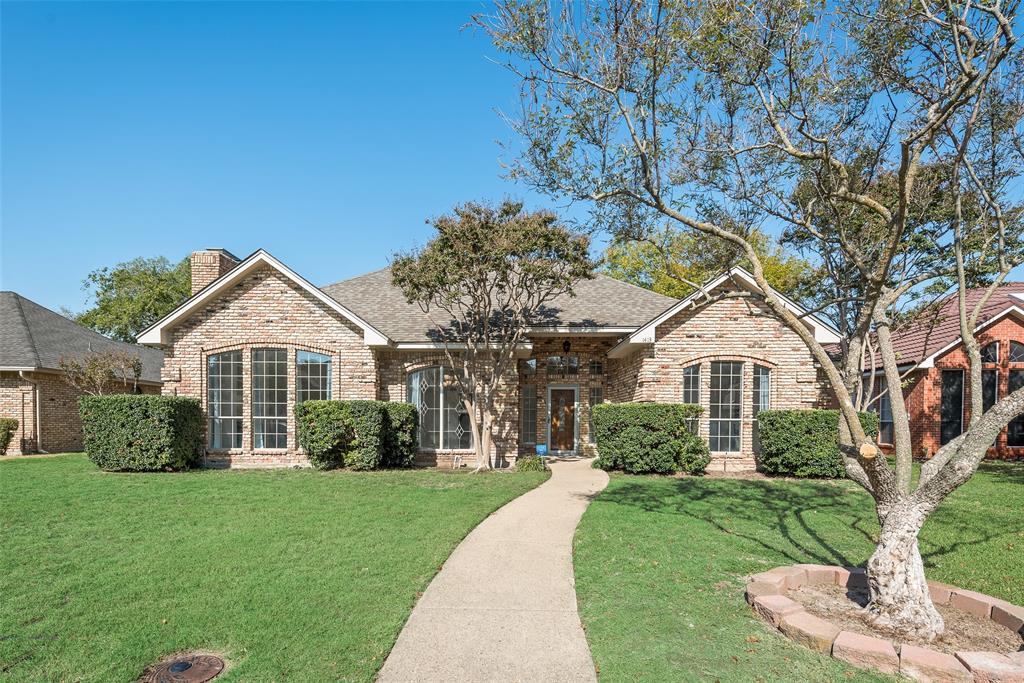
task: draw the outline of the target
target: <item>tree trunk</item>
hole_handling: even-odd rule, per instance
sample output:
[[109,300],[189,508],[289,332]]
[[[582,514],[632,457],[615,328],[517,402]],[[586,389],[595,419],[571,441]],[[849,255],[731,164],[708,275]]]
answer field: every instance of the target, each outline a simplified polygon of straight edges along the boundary
[[877,547],[869,560],[867,569],[870,594],[870,601],[867,609],[876,625],[903,633],[910,633],[932,640],[944,631],[944,621],[932,603],[918,544],[918,535],[926,517],[918,508],[910,507],[893,510],[886,515]]

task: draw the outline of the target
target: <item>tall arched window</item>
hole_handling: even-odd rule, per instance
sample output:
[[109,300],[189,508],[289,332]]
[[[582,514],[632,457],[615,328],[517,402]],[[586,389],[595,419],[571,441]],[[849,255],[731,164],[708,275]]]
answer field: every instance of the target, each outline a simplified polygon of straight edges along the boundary
[[472,449],[472,433],[469,422],[469,417],[462,403],[456,377],[451,369],[439,367],[430,367],[408,374],[408,401],[417,406],[420,418],[419,429],[419,447],[426,450],[439,449]]
[[211,449],[221,449],[242,448],[242,383],[243,379],[242,364],[242,352],[238,350],[208,356],[208,444]]

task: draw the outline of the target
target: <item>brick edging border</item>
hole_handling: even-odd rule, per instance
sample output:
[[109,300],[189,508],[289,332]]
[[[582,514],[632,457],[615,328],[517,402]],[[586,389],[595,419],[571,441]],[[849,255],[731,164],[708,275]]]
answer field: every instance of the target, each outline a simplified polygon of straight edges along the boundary
[[[745,593],[747,602],[760,617],[795,642],[858,667],[874,669],[889,674],[901,674],[920,681],[1024,681],[1024,650],[1009,653],[964,651],[951,655],[925,647],[904,644],[899,646],[885,639],[842,630],[833,624],[809,613],[801,605],[787,596],[788,590],[805,585],[826,584],[854,588],[868,588],[865,569],[811,564],[798,564],[778,567],[749,577]],[[964,611],[987,618],[1017,633],[1024,634],[1024,608],[990,596],[928,580],[932,600],[938,604],[949,604]]]

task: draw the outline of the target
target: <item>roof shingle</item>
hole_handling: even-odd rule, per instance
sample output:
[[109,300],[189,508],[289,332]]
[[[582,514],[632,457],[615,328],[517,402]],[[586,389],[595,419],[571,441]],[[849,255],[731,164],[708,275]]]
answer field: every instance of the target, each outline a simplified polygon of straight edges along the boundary
[[[575,296],[560,296],[549,305],[551,326],[609,328],[633,328],[641,326],[677,302],[677,300],[599,273],[593,280],[582,280],[575,285]],[[392,284],[390,267],[322,287],[324,292],[376,327],[395,342],[426,342],[432,339],[431,331],[436,328],[428,316],[415,304],[408,303],[401,290]]]
[[138,355],[142,361],[142,380],[159,382],[164,353],[156,349],[109,339],[66,318],[14,292],[4,290],[0,295],[0,367],[33,368],[51,370],[58,370],[61,357],[78,357],[90,351],[125,351]]

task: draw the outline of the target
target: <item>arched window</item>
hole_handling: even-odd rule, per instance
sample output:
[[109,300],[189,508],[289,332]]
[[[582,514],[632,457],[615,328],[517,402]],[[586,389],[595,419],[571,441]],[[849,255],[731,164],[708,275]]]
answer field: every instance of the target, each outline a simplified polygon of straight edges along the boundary
[[208,356],[208,444],[211,449],[221,449],[242,448],[242,352],[237,350]]
[[1024,363],[1024,343],[1013,341],[1011,341],[1009,347],[1009,362],[1014,363]]
[[297,402],[300,403],[307,400],[329,400],[331,396],[331,356],[314,352],[299,350],[296,355],[296,378]]
[[700,405],[700,364],[693,364],[682,369],[682,382],[681,403],[688,404]]
[[982,348],[980,353],[982,362],[985,363],[999,363],[999,342],[991,342]]
[[442,449],[472,449],[472,432],[470,428],[469,419],[461,399],[456,377],[451,369],[438,367],[430,367],[408,374],[408,392],[409,402],[417,406],[420,418],[419,427],[419,448],[427,450]]

